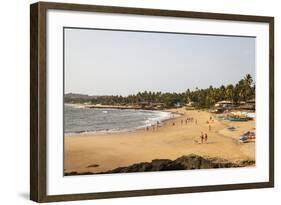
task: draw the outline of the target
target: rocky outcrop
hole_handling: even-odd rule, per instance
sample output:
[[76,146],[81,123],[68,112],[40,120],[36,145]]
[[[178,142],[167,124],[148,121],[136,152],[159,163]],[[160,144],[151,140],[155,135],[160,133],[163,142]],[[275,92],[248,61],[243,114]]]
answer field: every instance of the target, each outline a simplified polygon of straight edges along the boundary
[[226,160],[219,158],[206,158],[194,154],[190,154],[190,155],[180,157],[175,160],[163,159],[157,159],[153,160],[150,162],[146,162],[134,164],[126,167],[120,167],[109,171],[103,172],[101,173],[120,173],[139,172],[158,171],[181,170],[203,169],[218,168],[244,167],[247,166],[253,165],[256,163],[253,161],[243,161],[236,163],[230,162]]
[[119,167],[115,169],[103,172],[97,173],[78,173],[74,172],[70,173],[66,173],[65,175],[74,175],[93,174],[97,174],[120,173],[143,172],[160,171],[183,170],[201,169],[222,168],[242,167],[255,165],[255,161],[247,160],[234,163],[220,158],[213,158],[198,156],[200,155],[191,154],[180,157],[175,160],[165,159],[156,159],[149,162],[144,162],[135,164],[125,167]]

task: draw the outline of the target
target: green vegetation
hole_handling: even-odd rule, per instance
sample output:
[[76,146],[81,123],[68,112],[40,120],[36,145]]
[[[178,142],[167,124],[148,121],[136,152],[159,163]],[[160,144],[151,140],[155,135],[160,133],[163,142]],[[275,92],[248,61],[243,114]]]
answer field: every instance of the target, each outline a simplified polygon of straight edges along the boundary
[[65,96],[65,103],[85,103],[109,105],[132,105],[155,104],[162,104],[164,108],[169,108],[177,106],[181,106],[192,102],[193,106],[200,108],[209,108],[213,106],[216,102],[224,100],[228,100],[234,103],[238,103],[242,101],[246,101],[255,98],[255,85],[252,78],[250,74],[248,74],[235,85],[230,84],[226,86],[223,85],[217,88],[215,88],[212,86],[206,89],[200,89],[196,88],[193,92],[188,88],[186,92],[178,93],[173,93],[151,92],[146,91],[124,97],[119,95],[111,96],[101,96],[73,97],[69,97],[67,93]]

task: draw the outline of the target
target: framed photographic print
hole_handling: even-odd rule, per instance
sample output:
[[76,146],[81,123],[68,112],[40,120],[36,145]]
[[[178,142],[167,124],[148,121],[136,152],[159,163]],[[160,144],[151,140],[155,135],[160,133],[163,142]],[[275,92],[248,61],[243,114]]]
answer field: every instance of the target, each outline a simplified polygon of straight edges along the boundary
[[31,95],[30,176],[30,195],[32,201],[43,202],[183,193],[274,187],[274,21],[273,17],[134,8],[40,2],[31,5],[30,43],[31,81],[30,91]]

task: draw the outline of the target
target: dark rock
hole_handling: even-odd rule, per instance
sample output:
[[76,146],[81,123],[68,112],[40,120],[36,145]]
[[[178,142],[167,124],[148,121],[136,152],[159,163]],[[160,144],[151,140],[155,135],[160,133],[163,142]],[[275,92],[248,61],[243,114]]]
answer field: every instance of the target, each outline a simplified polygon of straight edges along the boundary
[[99,167],[99,165],[97,164],[93,164],[86,167],[89,168]]
[[240,162],[234,163],[224,159],[220,158],[216,158],[204,157],[193,154],[182,156],[175,160],[165,159],[156,159],[149,162],[144,162],[138,163],[125,167],[119,167],[115,169],[103,172],[97,173],[93,173],[89,172],[85,173],[79,173],[75,172],[65,173],[66,176],[73,175],[97,174],[120,173],[143,172],[160,171],[183,170],[203,169],[220,168],[230,168],[237,167],[254,166],[256,161],[250,160],[245,160]]
[[254,166],[255,165],[255,161],[253,160],[245,160],[240,162],[241,166],[244,166],[242,167],[247,166]]
[[109,171],[103,172],[101,173],[118,173],[139,172],[160,171],[183,170],[201,169],[220,168],[224,168],[241,167],[253,165],[255,164],[255,161],[244,161],[237,163],[230,162],[226,160],[219,158],[205,158],[201,156],[193,154],[192,154],[180,157],[175,160],[163,159],[156,159],[149,163],[150,162],[144,162],[135,164],[125,167],[120,167]]

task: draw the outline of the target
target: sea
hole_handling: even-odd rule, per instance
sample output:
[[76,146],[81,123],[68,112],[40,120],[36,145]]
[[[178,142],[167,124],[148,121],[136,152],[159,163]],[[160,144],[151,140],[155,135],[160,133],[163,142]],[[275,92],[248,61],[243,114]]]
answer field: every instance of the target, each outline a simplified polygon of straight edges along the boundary
[[122,132],[131,131],[147,127],[148,126],[156,125],[158,121],[160,127],[164,121],[179,116],[178,114],[173,113],[169,112],[149,110],[127,109],[118,109],[96,108],[88,108],[83,106],[79,106],[74,104],[64,104],[64,133],[67,135],[71,135],[79,133],[88,134],[95,134],[114,132]]

